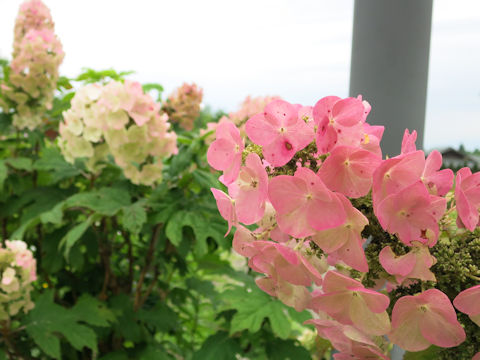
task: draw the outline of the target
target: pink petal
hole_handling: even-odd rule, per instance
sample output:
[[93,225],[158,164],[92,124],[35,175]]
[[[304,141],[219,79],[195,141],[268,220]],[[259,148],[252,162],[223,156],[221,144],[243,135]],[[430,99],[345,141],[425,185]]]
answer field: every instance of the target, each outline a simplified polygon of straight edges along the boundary
[[352,324],[348,311],[351,306],[352,296],[352,292],[340,291],[338,292],[334,292],[317,296],[312,299],[309,307],[317,311],[322,311],[326,313],[338,321],[343,324]]
[[265,115],[262,113],[253,116],[246,122],[245,129],[246,132],[251,141],[258,145],[265,146],[271,143],[273,138],[278,135],[275,126],[266,120]]
[[228,229],[225,235],[226,237],[230,231],[232,226],[236,223],[236,218],[235,213],[234,204],[231,198],[226,194],[224,192],[214,188],[210,188],[215,198],[219,212],[224,219],[228,221]]
[[251,245],[255,240],[255,238],[251,232],[247,229],[242,226],[238,226],[234,235],[232,246],[235,251],[239,254],[248,257],[255,255],[258,251]]
[[264,110],[266,120],[273,124],[278,124],[282,126],[288,126],[292,125],[298,121],[298,109],[293,105],[283,100],[274,100],[267,105]]
[[207,154],[207,158],[208,162],[214,169],[218,170],[222,170],[226,169],[230,167],[234,157],[236,153],[235,150],[235,144],[229,140],[223,138],[213,141],[208,150]]
[[349,310],[350,317],[355,327],[366,333],[378,336],[386,334],[390,331],[390,320],[386,311],[376,313],[370,312],[363,296],[358,293],[352,298]]
[[362,288],[356,288],[357,294],[363,298],[370,311],[375,313],[379,313],[383,312],[387,309],[390,302],[389,297],[383,294],[376,291],[371,290]]
[[466,314],[471,315],[476,315],[480,314],[480,285],[477,285],[465,290],[464,290],[457,295],[453,302],[454,306],[460,311]]
[[417,133],[415,130],[410,134],[408,129],[405,129],[404,135],[402,141],[401,150],[401,154],[404,154],[416,151],[416,144],[415,144],[417,137]]
[[389,274],[394,275],[400,275],[405,277],[412,271],[414,267],[416,262],[415,256],[412,251],[405,255],[397,257],[391,248],[388,246],[383,248],[379,254],[379,261],[382,266]]
[[395,304],[392,313],[392,330],[388,336],[393,343],[408,351],[420,351],[427,348],[432,344],[425,339],[420,331],[419,324],[419,320],[417,306],[417,299],[413,296],[402,296]]
[[381,158],[371,152],[352,147],[344,146],[337,146],[332,152],[322,165],[318,173],[324,183],[331,190],[340,192],[345,195],[354,198],[365,196],[370,190],[372,183],[372,175],[374,171],[381,162]]
[[296,147],[294,146],[294,142],[293,137],[278,135],[272,140],[273,141],[263,147],[263,154],[265,158],[269,163],[275,167],[279,167],[283,166],[291,160],[297,151]]
[[364,106],[362,102],[356,98],[352,98],[352,97],[337,101],[334,105],[332,110],[332,114],[334,118],[334,121],[339,123],[340,125],[349,127],[361,122],[364,116]]
[[329,96],[319,100],[315,105],[313,109],[313,115],[316,126],[326,120],[328,121],[331,115],[334,104],[342,99],[336,96],[335,96]]
[[346,291],[349,288],[358,288],[364,286],[360,282],[353,279],[349,277],[339,273],[335,271],[330,271],[325,274],[323,285],[323,291],[326,293],[342,291]]
[[424,338],[433,344],[442,347],[453,347],[459,345],[466,340],[466,335],[464,329],[456,319],[454,323],[447,321],[446,318],[434,311],[426,311],[419,324],[420,330]]

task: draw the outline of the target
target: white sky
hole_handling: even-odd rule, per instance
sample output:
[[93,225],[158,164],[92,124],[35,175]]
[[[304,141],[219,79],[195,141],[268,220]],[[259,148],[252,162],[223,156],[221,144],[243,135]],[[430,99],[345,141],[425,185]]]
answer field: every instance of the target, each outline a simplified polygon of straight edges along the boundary
[[[135,0],[85,0],[79,1],[43,0],[50,9],[56,25],[56,32],[63,44],[66,56],[60,72],[65,76],[76,76],[83,67],[137,71],[131,78],[143,82],[157,82],[163,85],[167,94],[185,81],[195,82],[204,88],[204,102],[215,109],[236,110],[240,102],[248,95],[279,95],[291,102],[312,105],[321,97],[333,94],[344,97],[348,95],[353,9],[353,0],[322,1],[314,0],[245,0],[239,1],[217,0],[177,0],[173,1]],[[468,149],[480,148],[480,2],[476,0],[435,0],[434,4],[425,141],[426,148],[465,144]],[[21,0],[0,0],[0,57],[10,57],[14,22]]]

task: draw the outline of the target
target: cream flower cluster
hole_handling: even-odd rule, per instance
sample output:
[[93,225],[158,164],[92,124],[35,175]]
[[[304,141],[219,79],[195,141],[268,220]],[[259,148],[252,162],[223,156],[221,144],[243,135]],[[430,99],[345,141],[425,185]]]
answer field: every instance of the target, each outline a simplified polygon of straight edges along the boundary
[[113,81],[105,85],[95,84],[89,84],[78,90],[71,102],[71,108],[63,114],[65,119],[60,125],[59,145],[67,161],[72,162],[77,158],[88,158],[87,166],[90,171],[97,172],[101,169],[109,154],[113,156],[116,164],[122,168],[126,177],[136,184],[151,185],[161,180],[162,162],[163,158],[177,153],[176,140],[176,134],[170,130],[170,125],[167,114],[160,114],[160,104],[154,102],[150,95],[144,93],[141,84],[137,82],[125,81],[124,83]]
[[64,56],[61,43],[54,33],[54,25],[47,7],[39,0],[31,0],[22,4],[15,25],[15,37],[13,55],[8,83],[2,85],[1,91],[9,102],[2,102],[5,112],[9,111],[8,106],[16,109],[13,119],[13,125],[20,129],[28,128],[32,130],[41,124],[45,110],[51,108],[54,94],[59,75],[58,69],[63,60]]
[[5,240],[6,248],[0,246],[0,320],[5,320],[16,315],[21,309],[26,313],[34,307],[34,303],[31,301],[30,294],[32,288],[32,282],[36,280],[36,261],[25,242],[18,240],[9,241]]

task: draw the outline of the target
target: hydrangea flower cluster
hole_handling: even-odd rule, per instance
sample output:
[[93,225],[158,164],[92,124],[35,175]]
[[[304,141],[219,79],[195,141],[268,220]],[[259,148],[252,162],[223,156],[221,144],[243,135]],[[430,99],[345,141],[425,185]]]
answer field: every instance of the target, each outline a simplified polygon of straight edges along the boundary
[[122,168],[126,177],[136,184],[151,185],[161,180],[162,170],[162,159],[177,153],[176,140],[176,134],[170,130],[170,125],[167,114],[160,114],[160,105],[153,100],[150,95],[145,94],[140,83],[128,81],[122,82],[112,81],[105,85],[95,84],[89,84],[78,90],[71,102],[71,108],[63,114],[65,120],[59,124],[59,145],[67,161],[72,162],[77,158],[88,158],[87,166],[91,172],[99,172],[110,153],[113,157],[116,164]]
[[168,97],[167,101],[163,104],[162,109],[164,111],[168,114],[171,122],[176,123],[181,127],[188,131],[193,130],[195,119],[200,115],[201,105],[203,97],[203,90],[195,84],[189,84],[185,83],[177,89]]
[[32,288],[32,282],[36,280],[36,261],[25,242],[18,240],[9,241],[5,240],[5,247],[0,247],[0,320],[6,320],[16,315],[22,308],[25,314],[35,306],[31,300],[30,295]]
[[[415,148],[416,132],[405,132],[400,155],[383,160],[380,144],[384,128],[367,124],[366,119],[372,107],[360,97],[343,99],[330,95],[320,100],[313,106],[294,105],[282,100],[273,100],[260,112],[250,117],[244,126],[248,138],[242,137],[239,128],[231,121],[224,120],[216,127],[216,139],[210,145],[207,156],[210,165],[224,174],[219,178],[229,191],[212,189],[220,214],[228,223],[228,232],[235,225],[233,248],[248,259],[250,268],[265,276],[257,278],[257,285],[266,292],[299,311],[309,308],[315,316],[308,323],[315,325],[320,336],[329,340],[338,352],[334,359],[387,359],[391,343],[396,344],[408,351],[421,351],[432,345],[448,349],[469,342],[465,329],[480,334],[480,329],[468,320],[460,324],[455,309],[468,315],[478,325],[480,321],[480,269],[468,265],[467,280],[456,283],[453,291],[441,280],[445,273],[433,269],[438,260],[433,254],[448,249],[448,242],[444,240],[437,244],[440,235],[447,236],[454,230],[465,239],[472,238],[479,221],[480,197],[480,173],[473,174],[466,167],[458,172],[453,193],[454,174],[450,169],[441,170],[442,156],[435,150],[426,158],[424,152]],[[465,351],[472,358],[477,345],[469,343]]]
[[54,25],[48,9],[40,0],[31,0],[22,4],[15,25],[15,38],[13,55],[8,83],[2,84],[1,91],[7,101],[2,101],[2,106],[7,113],[11,107],[16,110],[13,119],[13,125],[20,129],[28,128],[32,130],[41,124],[45,110],[51,108],[55,89],[59,75],[58,69],[63,60],[64,56],[61,43],[54,33]]

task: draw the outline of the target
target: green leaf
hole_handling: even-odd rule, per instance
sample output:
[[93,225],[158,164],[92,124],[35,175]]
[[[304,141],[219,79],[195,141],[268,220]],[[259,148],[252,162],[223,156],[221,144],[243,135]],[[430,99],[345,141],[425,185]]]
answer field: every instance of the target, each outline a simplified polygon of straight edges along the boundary
[[81,237],[92,223],[92,217],[89,217],[88,219],[77,225],[70,230],[62,239],[59,244],[59,248],[64,247],[64,255],[67,260],[71,249],[75,244]]
[[65,205],[66,208],[71,207],[86,207],[101,215],[112,216],[114,215],[123,208],[130,205],[130,195],[125,189],[111,188],[101,188],[101,189],[94,191],[76,194],[66,200]]
[[123,337],[125,341],[139,342],[142,336],[142,329],[139,325],[137,319],[138,314],[133,309],[133,305],[131,299],[125,294],[121,294],[114,297],[110,298],[110,308],[116,316],[117,321],[114,325],[115,331]]
[[156,90],[158,94],[157,93],[157,97],[156,101],[159,102],[161,101],[161,96],[164,90],[164,89],[160,84],[154,83],[148,83],[142,85],[143,91],[146,93],[150,92],[152,90]]
[[194,246],[196,254],[200,256],[206,255],[208,251],[207,240],[210,237],[217,241],[217,243],[221,243],[223,240],[223,234],[219,233],[218,231],[204,214],[200,212],[191,212],[182,210],[173,215],[168,222],[165,231],[168,238],[174,245],[178,247],[182,240],[183,227],[188,226],[192,228],[195,235],[195,242]]
[[37,345],[48,355],[56,359],[60,359],[61,357],[60,345],[60,341],[58,337],[52,335],[42,329],[42,324],[39,326],[35,326],[27,327],[27,331]]
[[279,301],[273,298],[259,289],[254,287],[246,289],[238,287],[234,289],[225,291],[221,296],[225,299],[230,300],[230,308],[238,310],[233,317],[231,323],[230,334],[240,331],[247,330],[253,333],[258,332],[265,318],[269,319],[273,332],[279,337],[284,339],[288,337],[291,331],[291,326],[286,307]]
[[145,349],[140,352],[135,358],[139,360],[170,360],[170,357],[160,348],[156,346],[150,345],[148,345]]
[[147,220],[147,214],[143,205],[144,205],[145,201],[139,201],[135,203],[122,209],[123,216],[122,217],[122,223],[125,229],[130,232],[134,234],[138,234]]
[[53,299],[54,291],[47,291],[38,298],[33,309],[27,316],[26,331],[32,338],[37,345],[48,355],[57,359],[61,358],[60,345],[58,334],[63,335],[68,342],[77,350],[82,350],[85,346],[96,352],[97,348],[97,342],[95,332],[90,328],[79,323],[82,319],[77,314],[54,303]]
[[7,178],[8,174],[8,169],[6,165],[4,160],[0,160],[0,190],[3,190],[3,186],[6,178]]
[[142,308],[138,312],[138,318],[145,323],[150,326],[154,328],[157,332],[161,332],[165,333],[170,331],[174,331],[178,328],[179,324],[179,319],[177,313],[172,310],[165,304],[159,301],[153,308],[147,310]]
[[9,165],[15,169],[20,170],[32,171],[32,160],[29,158],[19,157],[17,158],[9,158],[5,159],[5,162]]
[[216,188],[220,187],[218,179],[218,177],[211,173],[203,170],[198,169],[192,172],[193,177],[197,183],[201,185],[203,188],[208,189],[212,188],[212,187]]
[[84,322],[88,323],[88,324],[100,327],[109,327],[111,323],[115,322],[115,316],[105,303],[87,294],[83,294],[79,299],[75,305],[71,310],[73,314]]
[[117,352],[110,353],[106,355],[101,357],[99,360],[129,360],[128,356],[127,355],[124,351],[115,351]]
[[61,202],[55,206],[49,211],[45,212],[40,215],[40,221],[44,224],[50,223],[58,225],[61,224],[63,216],[63,210],[64,202]]
[[93,83],[101,81],[109,78],[113,80],[119,81],[123,80],[125,76],[133,73],[133,71],[129,71],[119,72],[119,73],[112,69],[98,71],[88,68],[83,68],[83,73],[78,76],[75,80],[78,81],[83,81],[86,83]]
[[266,352],[269,360],[311,360],[312,358],[309,352],[303,347],[298,345],[292,340],[287,340],[275,339],[275,340],[267,342]]
[[405,360],[434,360],[439,358],[440,353],[442,349],[433,345],[431,346],[425,350],[417,352],[406,352],[403,358]]
[[220,331],[206,339],[199,351],[194,354],[193,359],[194,360],[214,359],[217,360],[227,360],[236,359],[236,355],[242,353],[242,350],[238,343],[229,337],[227,332]]
[[81,173],[80,169],[69,163],[65,160],[63,156],[57,148],[47,148],[42,151],[41,158],[34,163],[33,168],[39,171],[43,171],[47,172],[51,176],[51,180],[54,184],[64,179],[69,178],[75,177]]

